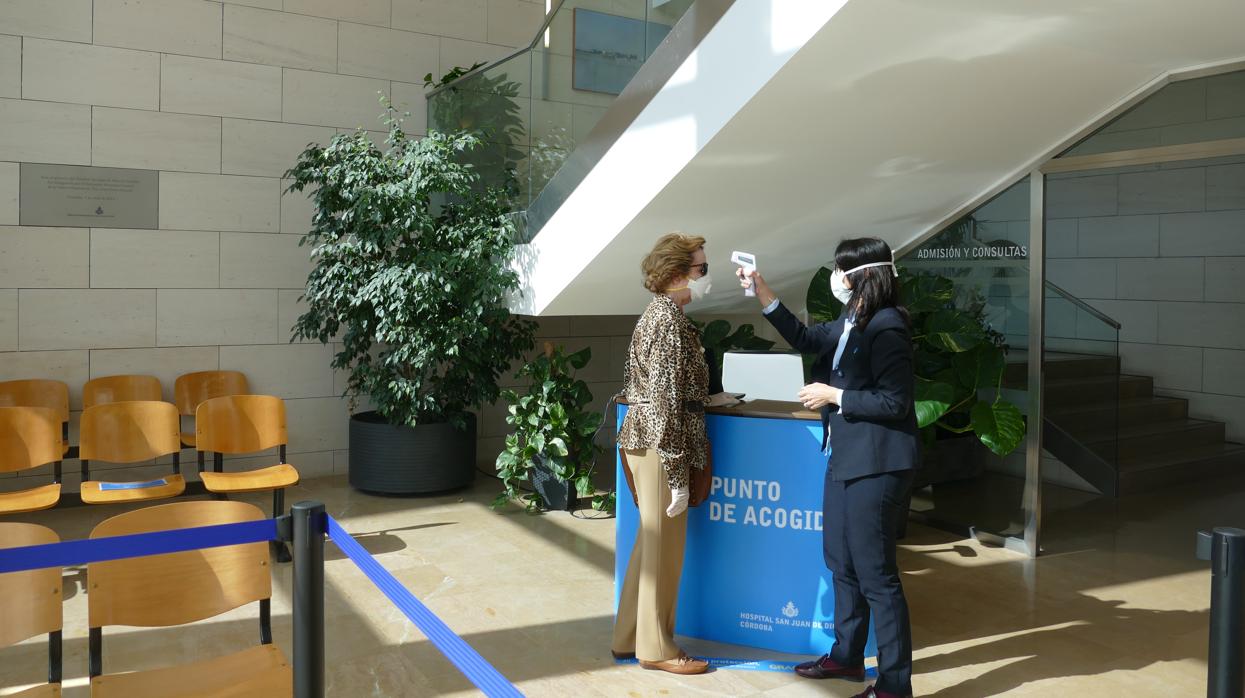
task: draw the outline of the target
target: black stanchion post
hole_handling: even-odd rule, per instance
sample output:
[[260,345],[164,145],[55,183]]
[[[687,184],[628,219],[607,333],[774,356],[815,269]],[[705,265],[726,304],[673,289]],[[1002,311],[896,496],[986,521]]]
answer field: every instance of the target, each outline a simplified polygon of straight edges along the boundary
[[327,523],[324,505],[313,501],[302,501],[291,507],[293,547],[293,590],[294,694],[296,698],[323,698],[325,694],[324,673],[324,551]]
[[1217,527],[1213,533],[1198,531],[1198,558],[1211,561],[1212,577],[1207,698],[1239,698],[1245,695],[1245,604],[1245,529],[1224,527]]

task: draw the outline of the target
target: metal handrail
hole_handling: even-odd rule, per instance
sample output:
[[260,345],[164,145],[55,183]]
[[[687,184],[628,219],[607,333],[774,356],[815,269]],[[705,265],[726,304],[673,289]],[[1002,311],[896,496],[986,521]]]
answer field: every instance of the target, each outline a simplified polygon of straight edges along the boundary
[[449,83],[437,87],[426,93],[424,98],[429,99],[440,92],[452,87],[463,81],[495,66],[503,63],[524,53],[534,50],[545,32],[550,26],[555,15],[560,11],[567,0],[558,0],[557,4],[548,12],[541,26],[532,41],[527,45],[518,49],[502,58],[482,65],[460,76]]
[[1044,286],[1055,292],[1059,295],[1070,301],[1075,305],[1111,327],[1117,331],[1121,330],[1122,324],[1069,292],[1048,280],[1044,280]]

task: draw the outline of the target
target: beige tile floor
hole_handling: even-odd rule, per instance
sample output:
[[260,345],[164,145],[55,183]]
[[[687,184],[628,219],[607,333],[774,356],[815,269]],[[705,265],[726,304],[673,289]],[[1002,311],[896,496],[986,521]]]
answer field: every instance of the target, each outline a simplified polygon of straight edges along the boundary
[[[1217,524],[1245,525],[1245,481],[1133,497],[1118,503],[1052,491],[1048,497],[1046,555],[1036,560],[914,524],[901,548],[901,564],[914,622],[916,695],[950,698],[989,696],[1193,696],[1204,694],[1210,572],[1192,556],[1195,529]],[[342,476],[305,481],[287,500],[318,499],[402,582],[528,695],[540,696],[850,696],[859,685],[806,681],[787,673],[721,670],[700,677],[679,677],[612,663],[608,653],[612,603],[613,521],[585,520],[562,513],[539,516],[489,510],[495,483],[484,479],[472,490],[452,496],[410,499],[369,497],[350,490]],[[391,696],[476,695],[474,689],[353,566],[330,546],[326,575],[328,690],[329,696]],[[189,627],[108,631],[105,635],[105,666],[109,672],[145,668],[229,651],[257,641],[256,609],[252,606]],[[65,571],[65,696],[86,696],[86,605],[83,570]],[[0,696],[40,681],[46,670],[46,643],[38,638],[0,652]],[[78,506],[21,517],[54,528],[66,539],[84,537],[93,525],[119,510]],[[274,574],[274,627],[278,646],[291,653],[290,568],[281,564]],[[689,646],[721,656],[729,648]]]

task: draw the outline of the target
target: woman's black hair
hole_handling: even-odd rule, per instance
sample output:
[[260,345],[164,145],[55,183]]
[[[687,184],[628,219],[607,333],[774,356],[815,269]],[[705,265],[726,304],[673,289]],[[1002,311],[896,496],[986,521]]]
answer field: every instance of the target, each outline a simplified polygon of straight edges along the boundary
[[[906,325],[911,324],[908,310],[901,303],[899,281],[891,266],[877,266],[854,272],[847,278],[852,290],[849,313],[854,314],[854,324],[863,330],[878,311],[890,307],[895,308],[902,316]],[[886,242],[877,238],[855,238],[842,240],[835,250],[835,266],[845,272],[866,264],[894,261],[892,250]]]

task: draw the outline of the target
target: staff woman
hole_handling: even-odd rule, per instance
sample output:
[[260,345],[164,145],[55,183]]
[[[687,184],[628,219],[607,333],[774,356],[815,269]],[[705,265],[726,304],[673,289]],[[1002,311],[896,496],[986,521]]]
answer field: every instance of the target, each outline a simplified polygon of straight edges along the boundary
[[864,652],[871,615],[878,643],[878,681],[855,698],[899,698],[911,695],[912,644],[908,610],[896,562],[896,533],[904,515],[904,500],[919,461],[918,431],[915,417],[913,352],[908,314],[900,303],[898,282],[891,249],[884,241],[873,238],[845,239],[837,246],[831,290],[845,307],[837,321],[807,327],[779,302],[760,274],[738,272],[743,287],[754,286],[766,318],[797,351],[817,356],[811,370],[814,382],[802,388],[798,398],[807,408],[821,410],[824,431],[823,446],[831,456],[825,478],[823,545],[824,561],[833,574],[835,643],[830,653],[794,669],[801,676],[817,679],[834,678],[864,681]]
[[642,667],[679,674],[701,674],[709,668],[706,661],[688,656],[674,641],[675,612],[684,556],[691,470],[705,467],[708,445],[704,416],[708,387],[708,372],[698,331],[684,313],[684,306],[708,294],[710,281],[702,237],[671,233],[661,237],[642,262],[643,284],[654,296],[634,329],[624,368],[624,391],[629,407],[618,436],[618,447],[623,450],[641,523],[621,591],[611,651],[616,659],[636,657]]

